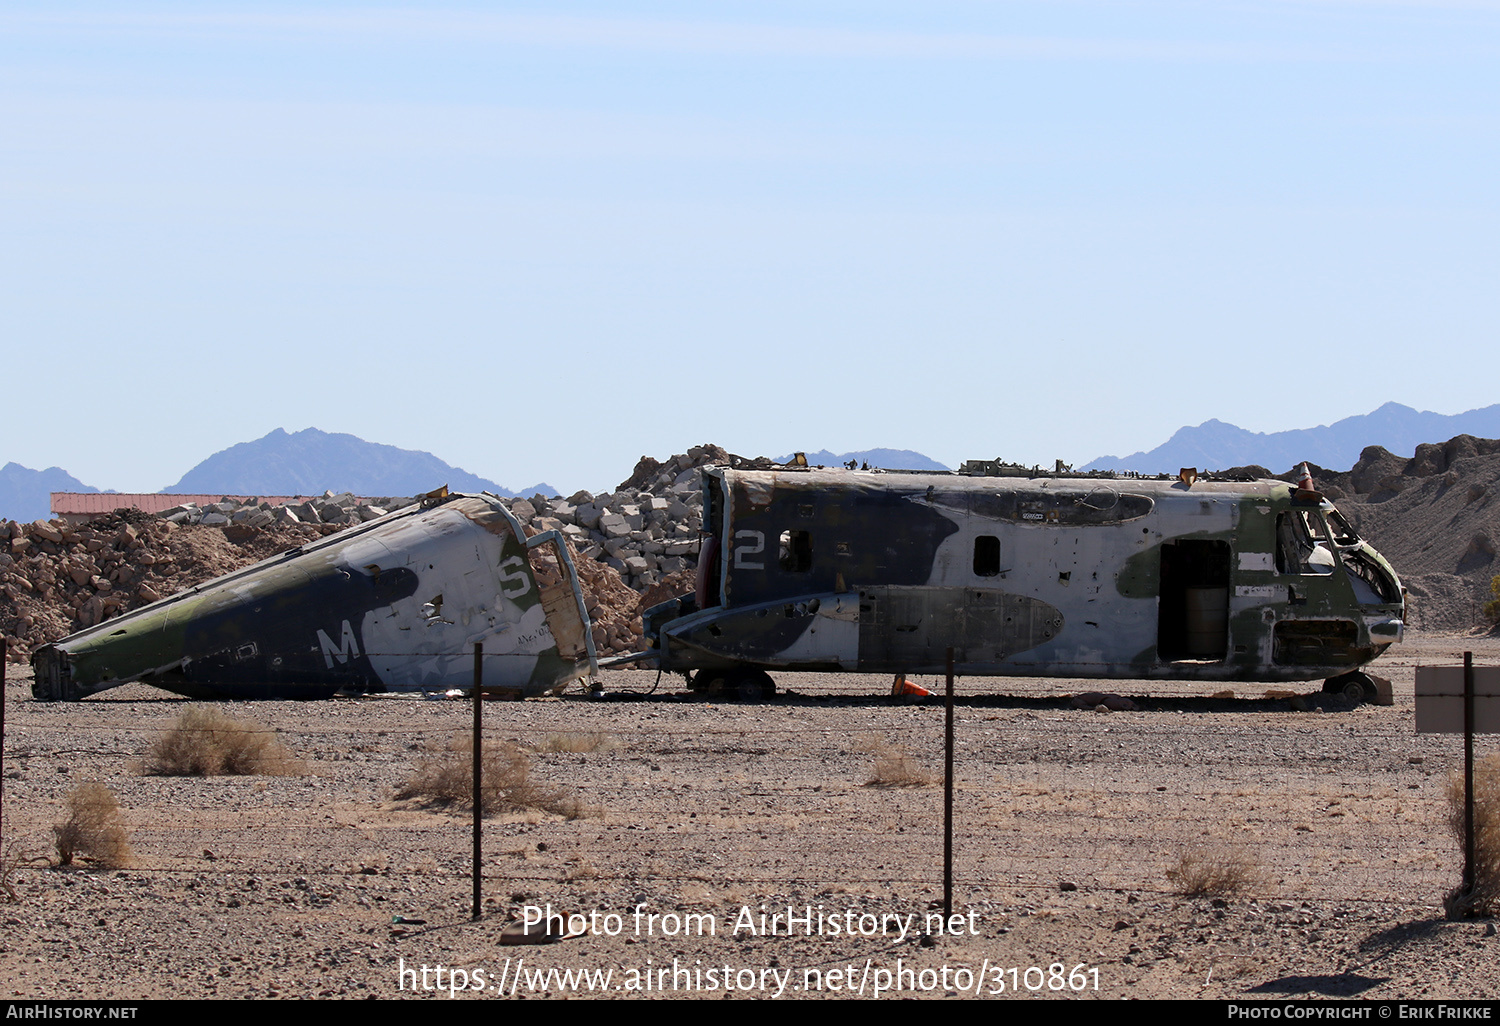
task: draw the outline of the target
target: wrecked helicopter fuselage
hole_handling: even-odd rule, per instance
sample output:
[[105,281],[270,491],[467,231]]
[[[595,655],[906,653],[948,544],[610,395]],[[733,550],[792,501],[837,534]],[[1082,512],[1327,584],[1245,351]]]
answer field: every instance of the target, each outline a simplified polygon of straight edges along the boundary
[[474,685],[473,646],[483,645],[483,687],[524,696],[548,692],[597,670],[586,606],[567,547],[555,530],[528,537],[499,499],[489,495],[450,495],[442,490],[403,510],[247,567],[41,647],[33,654],[35,699],[46,701],[76,700],[134,680],[195,698],[324,698],[340,692],[429,691]]
[[1404,597],[1395,572],[1318,491],[1277,481],[1156,480],[1073,476],[998,476],[797,469],[749,472],[710,467],[703,472],[704,536],[697,592],[645,611],[646,652],[630,658],[692,676],[694,688],[759,696],[775,690],[768,670],[941,674],[949,651],[960,675],[1194,679],[1206,681],[1293,681],[1323,678],[1350,697],[1386,697],[1379,684],[1359,669],[1403,636]]

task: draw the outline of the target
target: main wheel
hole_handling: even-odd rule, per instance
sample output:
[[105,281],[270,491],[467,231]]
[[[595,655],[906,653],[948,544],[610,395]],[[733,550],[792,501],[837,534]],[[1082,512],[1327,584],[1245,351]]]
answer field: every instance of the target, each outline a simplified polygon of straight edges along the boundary
[[1343,696],[1353,705],[1358,705],[1365,701],[1369,694],[1363,681],[1359,679],[1352,679],[1345,682],[1342,691]]
[[696,694],[717,696],[722,692],[723,680],[727,671],[721,670],[700,669],[693,673],[689,682],[689,689]]
[[1358,705],[1375,697],[1376,689],[1373,681],[1362,672],[1354,671],[1326,680],[1324,686],[1324,691],[1340,694],[1352,705]]
[[728,700],[743,700],[750,701],[763,700],[774,696],[777,690],[773,679],[764,670],[750,669],[734,669],[730,670],[701,670],[694,678],[693,689],[710,697]]
[[736,673],[733,684],[736,697],[742,700],[754,701],[768,699],[776,695],[776,686],[772,677],[764,670],[743,670]]

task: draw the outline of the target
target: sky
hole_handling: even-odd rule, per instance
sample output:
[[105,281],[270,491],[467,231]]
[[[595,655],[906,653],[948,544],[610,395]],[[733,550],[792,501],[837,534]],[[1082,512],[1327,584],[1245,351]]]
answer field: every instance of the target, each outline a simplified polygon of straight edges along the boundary
[[313,427],[425,452],[516,489],[544,480],[563,490],[612,488],[644,453],[661,458],[710,440],[744,455],[913,448],[952,466],[968,458],[1074,463],[1156,447],[1179,427],[1215,418],[1262,432],[1321,425],[1392,402],[1450,414],[1500,401],[1500,0],[921,1],[356,4],[0,1],[0,327],[6,371],[0,462],[62,467],[96,488],[156,491],[214,452],[273,430]]

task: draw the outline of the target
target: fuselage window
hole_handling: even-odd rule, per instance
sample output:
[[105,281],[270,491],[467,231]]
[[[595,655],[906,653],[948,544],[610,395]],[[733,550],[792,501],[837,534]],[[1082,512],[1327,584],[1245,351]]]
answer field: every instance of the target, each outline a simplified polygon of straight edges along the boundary
[[982,535],[975,537],[973,561],[973,572],[977,577],[996,577],[1000,572],[1000,543],[996,536]]
[[781,532],[779,565],[784,572],[803,573],[811,570],[812,558],[811,534],[806,531],[789,530]]
[[1277,524],[1277,569],[1281,574],[1324,575],[1334,573],[1335,559],[1323,520],[1311,511],[1295,510],[1279,514]]

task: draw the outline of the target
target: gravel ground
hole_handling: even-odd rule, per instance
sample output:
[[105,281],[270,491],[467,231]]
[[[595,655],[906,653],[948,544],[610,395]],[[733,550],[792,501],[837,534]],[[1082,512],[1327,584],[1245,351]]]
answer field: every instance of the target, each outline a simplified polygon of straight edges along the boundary
[[[401,696],[313,703],[224,703],[224,711],[265,725],[306,765],[300,775],[196,778],[143,776],[142,756],[185,707],[179,699],[134,686],[76,704],[36,704],[13,666],[6,687],[3,832],[14,901],[1,905],[0,975],[9,998],[400,997],[590,995],[601,985],[535,971],[606,973],[609,996],[756,997],[969,995],[1176,998],[1494,998],[1500,990],[1500,942],[1492,920],[1445,921],[1440,899],[1458,880],[1461,858],[1445,824],[1448,778],[1462,758],[1459,738],[1414,734],[1413,666],[1458,661],[1467,647],[1480,663],[1500,663],[1496,639],[1415,635],[1372,669],[1394,679],[1396,705],[1353,707],[1304,685],[1306,711],[1259,691],[1209,699],[1213,686],[1114,681],[1139,712],[1072,710],[1066,698],[1099,682],[962,679],[956,713],[953,930],[919,939],[943,893],[942,707],[935,699],[890,701],[885,680],[841,675],[782,675],[779,700],[735,706],[686,697],[676,677],[648,696],[656,675],[639,671],[606,674],[607,695],[485,705],[486,736],[525,746],[536,791],[567,792],[575,819],[535,809],[499,814],[485,823],[481,919],[472,921],[468,817],[394,798],[426,748],[469,728],[469,705]],[[134,853],[124,869],[57,868],[52,832],[72,787],[97,778],[117,794]],[[528,905],[591,917],[598,931],[548,946],[501,946],[501,928]],[[1184,880],[1207,866],[1224,876],[1221,896],[1183,897]]]

